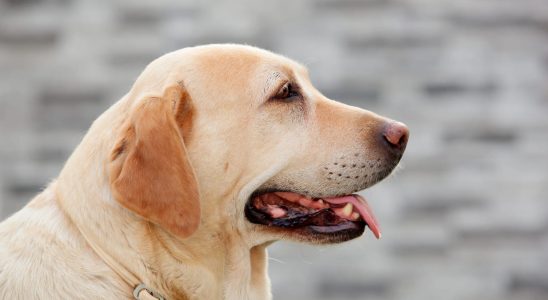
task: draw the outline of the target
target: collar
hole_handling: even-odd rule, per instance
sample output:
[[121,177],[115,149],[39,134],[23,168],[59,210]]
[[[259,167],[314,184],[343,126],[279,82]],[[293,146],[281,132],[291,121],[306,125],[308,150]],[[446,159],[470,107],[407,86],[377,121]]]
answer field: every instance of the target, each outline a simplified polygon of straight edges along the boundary
[[[86,241],[97,255],[124,281],[131,287],[133,288],[133,295],[135,300],[167,300],[164,297],[144,283],[139,280],[137,276],[129,271],[125,268],[121,266],[118,262],[105,252],[102,248],[95,244],[91,242],[94,239],[90,239],[87,233],[79,228],[78,229]],[[72,222],[77,226],[76,223]]]

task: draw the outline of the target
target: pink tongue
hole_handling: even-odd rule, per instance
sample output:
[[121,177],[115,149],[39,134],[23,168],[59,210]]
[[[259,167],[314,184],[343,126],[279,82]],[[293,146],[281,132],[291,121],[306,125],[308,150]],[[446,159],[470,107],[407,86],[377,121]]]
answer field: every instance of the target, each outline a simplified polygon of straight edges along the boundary
[[346,196],[329,198],[324,198],[325,201],[334,204],[341,204],[352,203],[356,208],[359,212],[361,216],[366,223],[377,239],[380,239],[381,233],[378,223],[373,213],[366,200],[362,197],[358,195],[350,195]]

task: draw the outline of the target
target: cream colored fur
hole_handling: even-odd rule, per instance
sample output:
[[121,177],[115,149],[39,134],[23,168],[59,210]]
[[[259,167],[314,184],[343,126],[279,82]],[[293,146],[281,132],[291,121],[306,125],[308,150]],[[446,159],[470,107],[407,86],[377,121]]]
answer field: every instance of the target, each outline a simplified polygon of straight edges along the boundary
[[[360,187],[351,180],[341,188],[326,181],[318,167],[343,153],[359,153],[374,159],[378,151],[364,138],[373,130],[359,125],[383,123],[385,119],[366,111],[328,100],[312,87],[302,66],[283,57],[252,47],[232,45],[213,45],[180,50],[166,55],[151,63],[137,80],[131,91],[99,117],[66,163],[58,178],[21,210],[0,224],[0,299],[130,299],[133,288],[126,283],[91,249],[82,232],[128,271],[169,299],[271,299],[270,283],[267,273],[267,245],[278,239],[308,240],[300,236],[271,231],[247,222],[243,214],[244,203],[253,191],[274,179],[281,185],[289,182],[318,196],[343,192],[351,192]],[[177,84],[189,92],[194,113],[189,137],[185,144],[199,187],[201,215],[199,228],[189,236],[183,238],[127,209],[113,197],[108,170],[112,152],[119,138],[121,128],[132,110],[146,97],[162,97],[166,89]],[[295,108],[283,103],[266,104],[269,95],[277,86],[278,78],[293,77],[300,83],[307,100],[305,107]]]

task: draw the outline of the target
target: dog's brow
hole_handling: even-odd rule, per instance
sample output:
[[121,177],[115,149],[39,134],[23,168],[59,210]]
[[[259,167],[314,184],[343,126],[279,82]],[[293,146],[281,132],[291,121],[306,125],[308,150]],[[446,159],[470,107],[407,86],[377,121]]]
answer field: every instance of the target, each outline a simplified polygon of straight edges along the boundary
[[263,92],[265,97],[266,96],[270,93],[271,90],[276,84],[279,80],[281,77],[281,73],[277,71],[272,73],[268,76]]

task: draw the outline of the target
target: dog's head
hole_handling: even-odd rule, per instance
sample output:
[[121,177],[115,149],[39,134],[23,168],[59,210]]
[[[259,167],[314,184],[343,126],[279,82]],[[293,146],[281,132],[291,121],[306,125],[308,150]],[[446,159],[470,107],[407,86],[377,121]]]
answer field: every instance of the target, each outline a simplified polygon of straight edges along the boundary
[[320,243],[339,242],[360,236],[368,225],[376,236],[380,235],[377,223],[365,200],[353,193],[371,186],[390,174],[401,158],[408,139],[408,129],[402,124],[379,116],[371,112],[329,100],[313,87],[304,67],[286,58],[252,47],[232,45],[212,45],[185,49],[165,55],[149,65],[126,97],[131,104],[110,159],[110,179],[113,195],[122,205],[179,237],[188,237],[197,230],[211,230],[237,233],[253,244],[282,238]]

